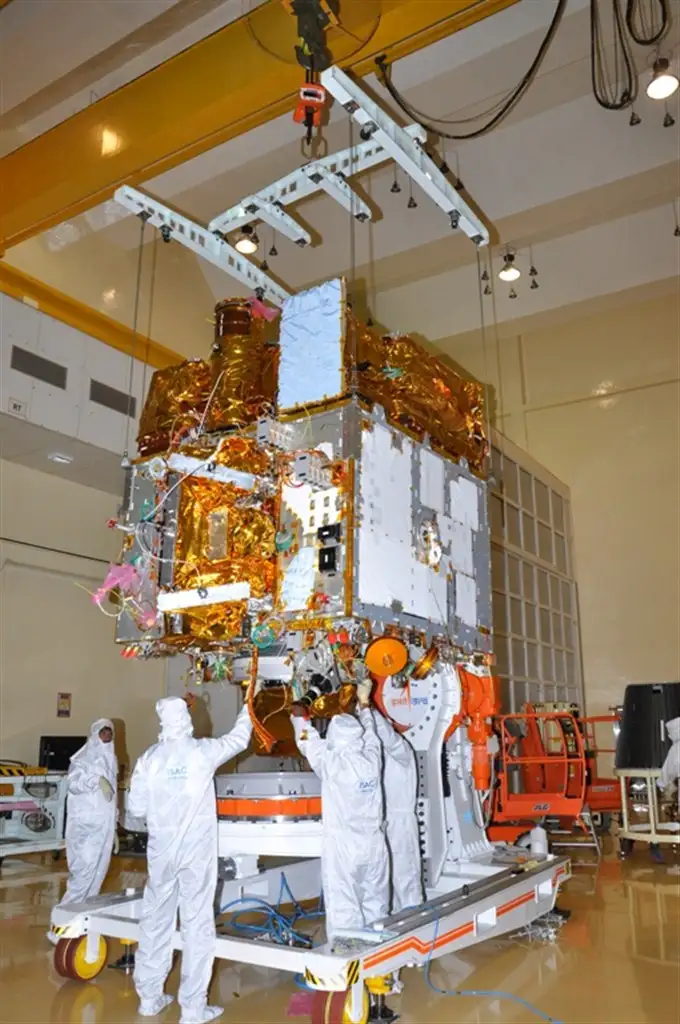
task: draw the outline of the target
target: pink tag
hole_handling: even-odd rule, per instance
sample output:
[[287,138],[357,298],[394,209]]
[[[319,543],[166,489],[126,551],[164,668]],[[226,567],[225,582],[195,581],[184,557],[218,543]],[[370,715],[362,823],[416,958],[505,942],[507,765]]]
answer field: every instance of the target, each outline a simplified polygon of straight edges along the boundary
[[280,311],[277,309],[266,306],[261,300],[256,297],[252,297],[248,301],[250,305],[252,316],[257,319],[263,319],[270,323],[272,321],[278,316]]

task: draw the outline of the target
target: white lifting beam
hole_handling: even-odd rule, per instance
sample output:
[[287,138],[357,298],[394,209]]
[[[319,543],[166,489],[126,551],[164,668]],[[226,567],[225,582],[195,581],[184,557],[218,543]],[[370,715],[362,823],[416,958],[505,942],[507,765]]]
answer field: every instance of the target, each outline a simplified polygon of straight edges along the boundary
[[407,175],[450,217],[452,227],[461,229],[478,246],[487,245],[489,241],[488,229],[445,177],[422,147],[423,138],[415,142],[409,129],[404,129],[397,125],[390,115],[369,98],[353,80],[335,65],[322,72],[321,83],[361,126],[361,137],[378,143],[402,168]]
[[115,200],[136,215],[141,216],[160,231],[165,241],[176,241],[246,285],[250,290],[279,308],[291,294],[260,269],[250,262],[235,249],[211,230],[190,220],[159,201],[134,188],[123,186],[115,191]]
[[226,234],[254,221],[259,220],[268,224],[278,232],[302,247],[311,243],[311,236],[293,217],[284,210],[281,201],[270,198],[277,186],[273,186],[260,193],[246,197],[235,206],[212,220],[209,225],[210,231]]
[[[282,208],[323,190],[359,221],[371,220],[371,209],[349,185],[347,178],[390,160],[393,155],[374,138],[307,164],[251,196],[212,219],[208,230],[226,234],[256,220],[264,221],[299,245],[310,244],[310,235]],[[403,130],[408,137],[425,143],[427,133],[418,125],[412,125]]]

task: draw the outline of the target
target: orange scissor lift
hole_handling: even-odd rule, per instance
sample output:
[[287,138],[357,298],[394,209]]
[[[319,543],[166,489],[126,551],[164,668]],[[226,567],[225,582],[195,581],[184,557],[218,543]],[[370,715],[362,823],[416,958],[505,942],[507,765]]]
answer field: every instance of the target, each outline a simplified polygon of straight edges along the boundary
[[[587,761],[587,774],[586,803],[591,813],[601,815],[604,822],[605,817],[621,812],[621,790],[618,778],[599,775],[600,755],[607,755],[613,762],[616,751],[614,736],[616,727],[620,724],[620,716],[616,714],[577,718],[577,724],[583,727]],[[598,737],[604,730],[612,732],[611,746],[605,746],[601,744]]]
[[[529,704],[522,713],[499,716],[496,720],[496,732],[499,742],[499,751],[496,760],[496,777],[487,808],[490,823],[488,836],[493,840],[515,841],[538,823],[548,820],[556,823],[555,844],[561,844],[557,836],[576,833],[592,837],[594,846],[599,847],[592,820],[592,814],[606,815],[620,811],[620,796],[615,779],[599,776],[598,754],[612,754],[614,749],[598,746],[596,734],[599,724],[615,725],[616,719],[612,715],[580,718],[575,708],[538,711]],[[561,845],[583,845],[565,842]]]
[[499,747],[495,768],[495,783],[489,797],[491,804],[487,809],[490,839],[514,842],[538,823],[548,818],[557,818],[561,822],[580,823],[584,808],[586,789],[586,757],[584,741],[574,716],[567,712],[536,712],[530,704],[524,712],[499,716],[496,721]]

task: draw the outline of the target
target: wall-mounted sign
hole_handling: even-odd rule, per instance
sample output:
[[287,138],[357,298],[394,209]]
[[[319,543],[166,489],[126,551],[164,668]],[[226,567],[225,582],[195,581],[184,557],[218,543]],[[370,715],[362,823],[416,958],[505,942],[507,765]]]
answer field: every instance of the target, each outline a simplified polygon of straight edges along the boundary
[[72,693],[58,693],[57,698],[57,718],[69,718],[71,715]]

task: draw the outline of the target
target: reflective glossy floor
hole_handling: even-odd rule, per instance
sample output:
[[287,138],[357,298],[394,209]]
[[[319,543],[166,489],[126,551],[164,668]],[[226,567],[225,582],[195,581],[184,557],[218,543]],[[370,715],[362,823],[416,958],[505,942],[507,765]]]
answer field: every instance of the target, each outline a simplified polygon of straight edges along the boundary
[[[674,855],[666,850],[667,867],[653,864],[643,846],[624,864],[607,855],[598,868],[584,857],[559,902],[573,913],[554,942],[532,941],[525,937],[485,943],[474,950],[436,961],[430,979],[440,989],[500,990],[529,1001],[546,1015],[563,1024],[676,1024],[680,1018],[680,875],[668,871]],[[19,860],[6,859],[0,872],[0,1021],[4,1024],[126,1024],[137,1020],[137,1002],[131,979],[109,968],[89,985],[63,980],[54,973],[51,948],[44,937],[50,910],[65,882],[65,866],[40,856]],[[422,971],[404,971],[405,993],[389,1002],[405,1024],[441,1024],[452,1021],[474,1024],[519,1024],[540,1020],[526,1007],[494,995],[459,997],[438,995],[428,987]],[[226,1006],[225,1022],[275,1024],[286,1022],[293,988],[289,976],[218,961],[210,1001]],[[105,888],[139,884],[142,862],[116,859]],[[179,1018],[175,1003],[158,1020],[172,1024]],[[169,991],[176,991],[177,969],[170,979]],[[118,957],[120,948],[112,944],[111,959]]]

